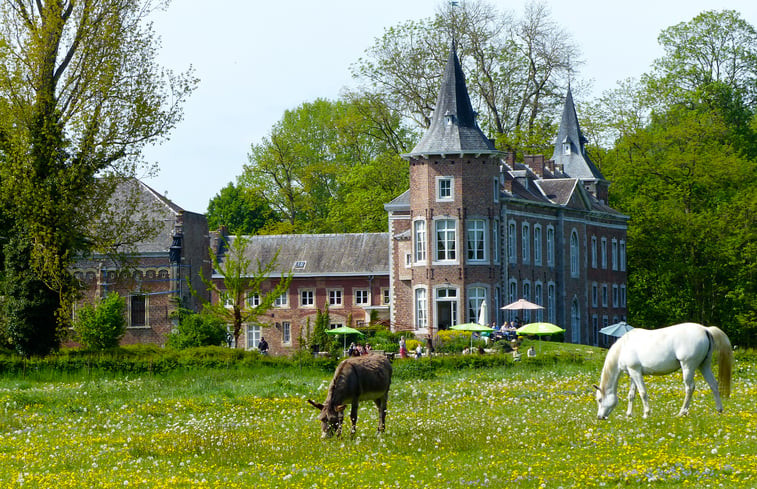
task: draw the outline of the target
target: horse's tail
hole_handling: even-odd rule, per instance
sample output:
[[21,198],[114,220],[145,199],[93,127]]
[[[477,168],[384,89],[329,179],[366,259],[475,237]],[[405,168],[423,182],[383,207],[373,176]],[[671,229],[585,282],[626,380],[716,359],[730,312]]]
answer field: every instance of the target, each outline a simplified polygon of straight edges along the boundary
[[731,344],[726,334],[719,328],[712,326],[707,328],[713,339],[716,350],[718,354],[718,386],[720,394],[725,398],[730,397],[731,378],[733,359],[733,353]]

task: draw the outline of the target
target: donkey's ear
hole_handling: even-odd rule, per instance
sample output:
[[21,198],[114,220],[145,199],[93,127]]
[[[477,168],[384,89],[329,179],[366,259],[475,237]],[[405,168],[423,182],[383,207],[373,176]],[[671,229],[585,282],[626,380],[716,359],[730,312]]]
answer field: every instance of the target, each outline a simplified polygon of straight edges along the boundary
[[324,404],[317,403],[309,399],[308,400],[307,402],[313,406],[315,408],[319,410],[322,410],[324,406],[322,405]]
[[602,389],[598,386],[595,384],[593,384],[593,387],[598,391],[601,393],[603,393]]
[[341,412],[345,410],[347,406],[345,405],[347,404],[341,404],[343,405],[339,405],[335,407],[336,412]]

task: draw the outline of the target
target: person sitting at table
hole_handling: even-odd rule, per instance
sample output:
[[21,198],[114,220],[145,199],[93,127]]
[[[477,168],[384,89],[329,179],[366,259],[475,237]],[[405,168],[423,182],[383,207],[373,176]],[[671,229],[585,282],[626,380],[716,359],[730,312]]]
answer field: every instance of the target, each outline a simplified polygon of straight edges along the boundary
[[532,346],[528,349],[527,354],[528,358],[532,358],[536,356],[536,354],[534,346]]

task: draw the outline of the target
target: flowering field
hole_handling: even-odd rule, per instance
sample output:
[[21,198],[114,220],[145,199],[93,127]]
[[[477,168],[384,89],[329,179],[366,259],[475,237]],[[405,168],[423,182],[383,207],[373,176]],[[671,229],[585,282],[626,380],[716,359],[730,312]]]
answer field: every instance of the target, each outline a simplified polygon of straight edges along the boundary
[[[757,365],[746,361],[736,361],[733,393],[722,416],[717,414],[708,388],[700,377],[689,417],[676,418],[683,394],[680,374],[648,380],[652,417],[625,419],[623,402],[607,421],[598,422],[591,384],[598,381],[600,363],[594,361],[572,364],[539,365],[525,360],[519,364],[493,368],[435,372],[422,378],[397,374],[391,390],[386,434],[376,436],[377,413],[372,403],[362,404],[356,438],[321,440],[315,409],[306,404],[307,397],[323,400],[330,374],[316,369],[280,368],[215,370],[138,376],[60,376],[51,379],[10,376],[0,377],[0,487],[71,488],[298,487],[494,487],[757,487]],[[398,361],[394,371],[401,374],[405,365]]]

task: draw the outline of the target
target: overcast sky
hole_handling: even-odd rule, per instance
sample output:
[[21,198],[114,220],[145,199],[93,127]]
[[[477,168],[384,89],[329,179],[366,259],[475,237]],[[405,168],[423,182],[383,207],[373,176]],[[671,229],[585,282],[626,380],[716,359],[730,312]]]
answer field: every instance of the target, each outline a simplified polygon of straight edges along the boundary
[[[168,10],[156,15],[154,29],[163,41],[159,60],[164,66],[181,72],[192,64],[201,82],[185,106],[184,119],[173,132],[169,141],[146,152],[148,161],[157,163],[160,169],[158,177],[145,179],[146,183],[188,211],[204,213],[211,198],[242,172],[251,144],[260,142],[287,110],[318,98],[336,99],[344,87],[355,87],[349,69],[386,29],[404,22],[433,16],[441,2],[437,0],[384,0],[369,2],[362,0],[218,0],[211,2],[192,0],[174,0]],[[548,2],[554,20],[561,22],[581,49],[584,62],[576,78],[593,80],[594,96],[614,87],[616,82],[631,77],[639,78],[662,53],[656,40],[661,29],[689,20],[704,10],[735,9],[753,26],[757,26],[757,0],[708,1],[698,0],[639,0],[628,2],[601,0],[553,0]],[[491,1],[499,7],[522,13],[525,2]]]

